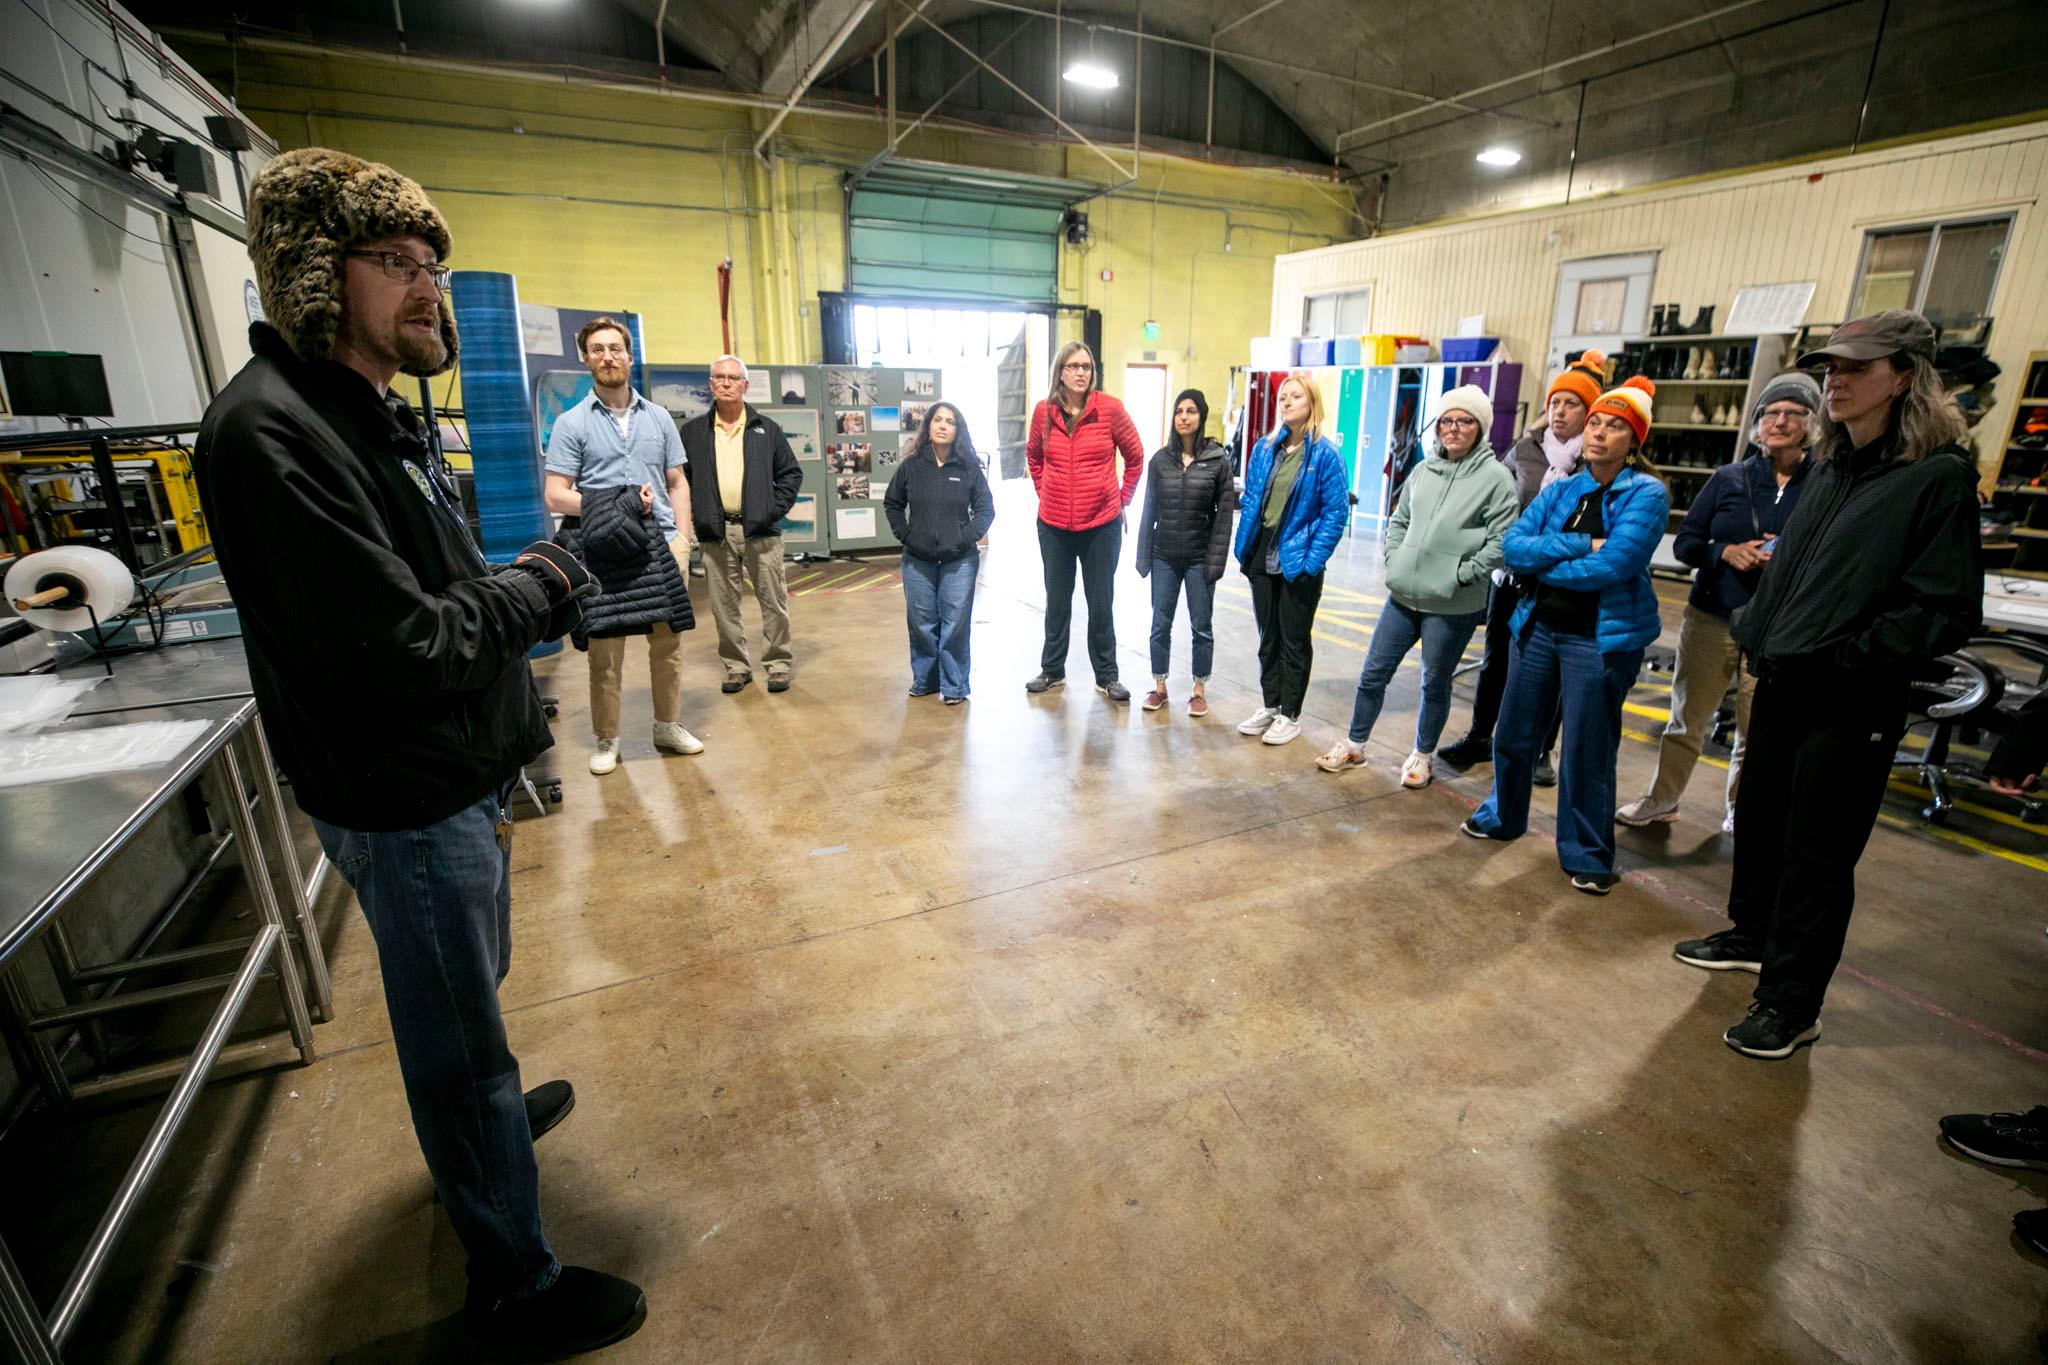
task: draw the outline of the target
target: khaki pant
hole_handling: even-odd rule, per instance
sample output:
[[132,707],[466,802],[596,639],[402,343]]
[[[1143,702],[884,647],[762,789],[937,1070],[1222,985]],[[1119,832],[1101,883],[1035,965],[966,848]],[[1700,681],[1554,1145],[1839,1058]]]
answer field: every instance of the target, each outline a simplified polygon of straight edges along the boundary
[[1726,811],[1732,811],[1739,786],[1756,680],[1740,668],[1739,654],[1727,621],[1688,604],[1683,611],[1673,682],[1671,712],[1659,748],[1658,767],[1649,796],[1659,804],[1675,803],[1683,792],[1697,762],[1714,715],[1732,677],[1737,678],[1736,735],[1729,762],[1725,793]]
[[761,663],[772,677],[791,673],[790,624],[781,534],[749,539],[739,523],[727,523],[724,541],[703,543],[707,582],[719,639],[719,656],[728,676],[750,676],[752,671],[741,614],[741,605],[747,579],[751,577],[761,613],[764,646]]
[[[587,643],[590,675],[590,706],[593,731],[599,740],[619,737],[621,687],[626,648],[631,635],[589,639]],[[655,623],[648,638],[649,667],[654,722],[671,724],[679,720],[681,685],[681,636],[665,623]],[[688,572],[682,556],[685,540],[680,536],[669,542],[670,551],[678,557],[679,571]]]

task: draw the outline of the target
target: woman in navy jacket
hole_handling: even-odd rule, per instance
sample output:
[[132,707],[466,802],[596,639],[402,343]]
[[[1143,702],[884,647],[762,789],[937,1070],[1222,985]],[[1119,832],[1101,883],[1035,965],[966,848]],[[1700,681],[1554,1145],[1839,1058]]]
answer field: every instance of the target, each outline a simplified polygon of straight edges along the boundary
[[1604,896],[1614,883],[1614,790],[1622,706],[1638,673],[1645,648],[1660,632],[1661,620],[1647,568],[1668,524],[1669,494],[1641,454],[1650,426],[1653,383],[1639,376],[1600,397],[1590,409],[1584,436],[1584,469],[1542,490],[1506,535],[1506,566],[1529,586],[1514,618],[1516,646],[1495,743],[1494,787],[1486,800],[1460,828],[1473,838],[1511,840],[1526,832],[1535,752],[1561,700],[1564,720],[1556,839],[1560,863],[1579,891]]
[[885,516],[903,548],[902,571],[911,658],[910,697],[941,691],[946,706],[961,704],[969,694],[970,636],[980,546],[994,521],[995,511],[985,473],[957,406],[940,400],[929,407],[911,453],[891,476],[885,499]]
[[1676,821],[1680,798],[1695,767],[1714,714],[1732,679],[1737,682],[1735,741],[1728,762],[1722,829],[1732,834],[1735,804],[1747,742],[1755,679],[1741,667],[1730,624],[1734,612],[1749,601],[1800,494],[1811,463],[1809,452],[1818,430],[1819,385],[1809,376],[1794,370],[1771,380],[1761,392],[1751,429],[1757,450],[1746,459],[1719,468],[1705,481],[1674,538],[1673,555],[1698,571],[1680,625],[1669,720],[1662,733],[1655,776],[1648,793],[1620,809],[1615,818],[1632,828]]
[[1324,409],[1321,391],[1307,375],[1296,373],[1282,382],[1276,397],[1281,425],[1257,443],[1248,462],[1234,552],[1250,581],[1260,638],[1262,707],[1238,726],[1240,734],[1261,737],[1267,745],[1282,745],[1296,738],[1312,660],[1312,629],[1328,561],[1343,534],[1349,518],[1349,480],[1341,453],[1322,432]]

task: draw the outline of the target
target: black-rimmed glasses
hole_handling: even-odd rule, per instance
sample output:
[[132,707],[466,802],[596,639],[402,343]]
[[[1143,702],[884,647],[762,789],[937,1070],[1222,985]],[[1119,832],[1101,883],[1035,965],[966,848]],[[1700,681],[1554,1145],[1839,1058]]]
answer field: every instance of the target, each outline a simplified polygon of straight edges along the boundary
[[347,256],[377,261],[388,279],[410,286],[422,271],[426,272],[438,291],[447,293],[452,272],[443,266],[421,262],[400,252],[388,251],[354,250],[343,253]]

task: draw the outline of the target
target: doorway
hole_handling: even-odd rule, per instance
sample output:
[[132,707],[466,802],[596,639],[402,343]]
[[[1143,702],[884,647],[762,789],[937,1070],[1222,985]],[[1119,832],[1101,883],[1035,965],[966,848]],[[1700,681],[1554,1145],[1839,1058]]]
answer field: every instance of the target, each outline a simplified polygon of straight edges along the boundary
[[1151,453],[1165,446],[1166,408],[1168,393],[1168,367],[1155,364],[1126,364],[1123,373],[1122,400],[1139,432],[1145,451]]
[[1655,251],[1568,261],[1561,268],[1553,319],[1547,373],[1554,374],[1564,369],[1567,354],[1592,347],[1612,355],[1624,340],[1646,336],[1656,257]]
[[992,309],[964,306],[858,303],[851,308],[855,363],[938,371],[940,397],[958,407],[975,448],[994,478],[1013,477],[1023,472],[1024,415],[1029,413],[1029,356],[1043,356],[1051,324],[1047,314],[1017,309]]

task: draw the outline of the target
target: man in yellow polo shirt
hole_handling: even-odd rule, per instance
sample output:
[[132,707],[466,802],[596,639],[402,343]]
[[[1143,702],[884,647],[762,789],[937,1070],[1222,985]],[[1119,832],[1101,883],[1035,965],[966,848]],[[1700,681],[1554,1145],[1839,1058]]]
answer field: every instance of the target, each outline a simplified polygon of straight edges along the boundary
[[802,471],[780,426],[745,403],[747,368],[737,356],[723,355],[711,367],[712,409],[681,426],[695,532],[704,552],[707,579],[725,675],[722,690],[729,694],[741,691],[754,675],[740,611],[746,580],[751,577],[761,613],[764,642],[761,659],[770,692],[784,692],[790,685],[793,667],[780,521],[794,504],[802,484]]

